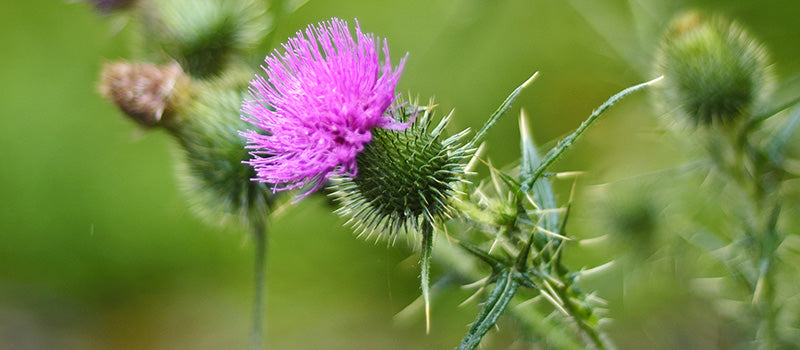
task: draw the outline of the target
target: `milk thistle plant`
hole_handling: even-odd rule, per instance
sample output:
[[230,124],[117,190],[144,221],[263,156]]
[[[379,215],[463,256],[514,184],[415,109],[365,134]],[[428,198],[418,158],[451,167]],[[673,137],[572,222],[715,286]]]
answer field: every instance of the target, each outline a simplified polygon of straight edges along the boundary
[[[479,149],[491,128],[510,108],[523,89],[535,80],[537,73],[515,88],[473,135],[469,129],[447,136],[445,128],[454,115],[453,111],[439,118],[436,104],[401,99],[395,89],[404,67],[405,57],[393,66],[387,41],[363,32],[357,21],[353,32],[346,21],[335,18],[306,27],[265,58],[264,75],[249,74],[246,63],[263,41],[270,39],[265,9],[248,0],[227,2],[175,0],[156,2],[140,0],[128,8],[144,33],[140,51],[148,62],[116,62],[107,64],[101,79],[100,91],[142,128],[165,128],[183,150],[179,170],[186,190],[201,216],[217,223],[219,218],[240,220],[251,229],[256,245],[255,293],[252,348],[262,347],[263,288],[267,217],[278,193],[296,189],[295,202],[326,187],[338,204],[337,210],[360,235],[393,241],[404,235],[420,249],[421,296],[429,330],[432,293],[430,266],[434,261],[477,288],[476,297],[483,297],[483,305],[458,349],[475,349],[504,314],[519,320],[528,339],[562,348],[614,348],[601,326],[602,299],[578,287],[583,271],[572,270],[561,258],[573,240],[565,230],[571,203],[557,203],[550,181],[566,175],[552,173],[550,168],[607,109],[622,98],[661,79],[654,80],[624,89],[596,109],[578,128],[542,156],[530,134],[524,114],[520,113],[520,162],[502,171],[481,158]],[[473,171],[482,163],[488,165],[489,181],[475,181]],[[535,306],[508,308],[533,301]]]

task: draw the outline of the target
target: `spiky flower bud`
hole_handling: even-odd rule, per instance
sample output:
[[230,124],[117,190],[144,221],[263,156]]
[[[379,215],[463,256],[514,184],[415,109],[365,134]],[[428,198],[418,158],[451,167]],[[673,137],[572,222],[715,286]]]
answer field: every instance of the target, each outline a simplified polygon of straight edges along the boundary
[[143,15],[145,35],[144,40],[150,47],[162,50],[179,63],[188,74],[196,78],[210,78],[218,76],[237,60],[239,56],[246,54],[260,42],[269,26],[267,14],[262,2],[253,0],[209,0],[205,1],[185,0],[162,0],[147,3],[143,8]]
[[177,105],[181,102],[188,80],[177,64],[162,66],[144,63],[122,62],[115,62],[104,65],[99,86],[100,93],[105,97],[113,102],[128,116],[140,125],[146,127],[160,126],[169,122],[169,118]]
[[665,77],[663,87],[660,91],[661,102],[666,111],[675,111],[684,118],[696,124],[726,123],[744,116],[748,116],[767,94],[769,82],[769,72],[765,50],[740,27],[719,18],[708,19],[694,11],[674,19],[663,41],[657,63],[659,73],[663,73]]
[[[429,133],[433,111],[432,107],[426,109],[406,130],[396,130],[372,128],[373,139],[355,159],[359,170],[356,177],[340,176],[333,180],[334,197],[342,204],[337,212],[350,218],[348,223],[353,225],[360,233],[370,235],[374,232],[394,234],[412,229],[419,230],[423,221],[433,224],[451,216],[453,212],[450,200],[455,184],[463,178],[466,160],[472,150],[456,144],[466,131],[443,140],[441,134],[450,116],[446,117]],[[407,107],[404,112],[407,118],[413,116],[412,107]]]
[[239,112],[240,104],[246,93],[244,85],[239,89],[220,88],[215,85],[205,84],[195,84],[193,91],[193,100],[181,112],[180,122],[173,125],[168,129],[177,139],[184,151],[178,168],[183,190],[201,217],[217,223],[234,219],[245,223],[264,218],[272,199],[272,192],[267,189],[268,184],[250,180],[256,176],[254,169],[243,162],[251,157],[245,147],[246,139],[239,135],[239,130],[247,127],[247,123],[240,118]]

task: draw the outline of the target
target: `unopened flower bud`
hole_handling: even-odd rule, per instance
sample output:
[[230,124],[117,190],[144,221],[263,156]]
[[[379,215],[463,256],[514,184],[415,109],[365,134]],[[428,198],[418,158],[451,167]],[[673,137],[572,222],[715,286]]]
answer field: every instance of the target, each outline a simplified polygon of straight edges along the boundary
[[268,190],[266,183],[251,181],[257,174],[245,161],[250,158],[245,139],[238,132],[249,124],[241,119],[239,112],[241,101],[247,93],[244,86],[237,89],[221,88],[215,84],[196,84],[193,88],[193,99],[181,111],[179,122],[169,125],[168,130],[177,140],[183,150],[178,169],[182,188],[200,217],[217,224],[228,221],[250,222],[254,218],[264,217],[272,200],[272,191]]
[[742,117],[747,118],[768,92],[769,72],[765,50],[740,27],[718,18],[708,19],[694,11],[674,19],[664,39],[658,60],[658,69],[665,77],[663,87],[660,91],[661,102],[666,111],[675,111],[684,118],[697,124],[727,123]]
[[197,78],[213,78],[217,77],[259,43],[269,26],[269,21],[266,10],[260,1],[250,0],[209,0],[205,1],[185,0],[162,0],[150,2],[143,8],[143,15],[145,33],[144,42],[166,54],[179,63],[190,76]]
[[[471,150],[456,145],[464,133],[442,140],[441,133],[448,118],[444,119],[432,132],[428,130],[431,123],[432,109],[428,107],[406,130],[372,129],[373,140],[366,144],[363,151],[356,158],[358,173],[353,177],[343,176],[334,180],[334,195],[342,205],[338,212],[348,217],[355,228],[368,235],[376,231],[394,234],[412,229],[418,231],[423,220],[432,224],[452,216],[453,210],[450,198],[454,191],[454,185],[463,178],[465,162]],[[405,114],[407,118],[416,113],[410,111],[413,107],[407,107]]]
[[162,66],[144,63],[122,62],[115,62],[104,65],[99,86],[100,93],[105,97],[113,102],[128,116],[143,127],[152,127],[164,125],[178,103],[181,92],[189,82],[177,64]]

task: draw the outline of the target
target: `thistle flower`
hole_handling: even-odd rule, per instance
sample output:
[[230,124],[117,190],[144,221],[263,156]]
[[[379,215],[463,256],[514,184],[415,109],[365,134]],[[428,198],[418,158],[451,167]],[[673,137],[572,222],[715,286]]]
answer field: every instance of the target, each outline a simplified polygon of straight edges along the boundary
[[356,39],[352,37],[346,22],[333,17],[330,21],[307,27],[304,34],[301,30],[283,46],[283,54],[277,51],[265,59],[266,78],[257,75],[251,82],[250,92],[252,99],[243,101],[242,112],[249,116],[242,117],[261,131],[249,130],[241,133],[247,138],[253,159],[248,162],[257,172],[256,181],[274,184],[273,190],[277,191],[306,187],[299,199],[323,186],[328,179],[335,175],[356,176],[358,172],[356,158],[373,138],[372,128],[401,130],[409,126],[393,119],[390,107],[395,99],[395,88],[405,61],[404,57],[396,68],[392,69],[387,42],[383,41],[383,63],[379,61],[377,39],[370,34],[364,34],[356,21]]

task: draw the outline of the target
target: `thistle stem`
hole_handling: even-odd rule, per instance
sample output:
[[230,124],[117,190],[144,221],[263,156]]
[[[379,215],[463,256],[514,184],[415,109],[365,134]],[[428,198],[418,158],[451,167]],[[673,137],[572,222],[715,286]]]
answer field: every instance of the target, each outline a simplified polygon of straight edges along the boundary
[[584,318],[573,301],[567,293],[567,287],[565,286],[559,288],[555,288],[556,293],[564,302],[563,306],[571,318],[575,321],[578,328],[587,340],[587,343],[591,345],[593,349],[602,350],[613,349],[613,346],[595,326],[589,323],[589,321]]
[[[749,208],[755,221],[746,232],[746,239],[750,242],[741,253],[748,255],[752,263],[751,267],[758,272],[757,278],[750,281],[748,288],[751,295],[751,311],[757,325],[755,337],[759,349],[773,349],[781,346],[782,336],[777,329],[776,286],[775,276],[776,250],[782,239],[781,234],[776,227],[781,210],[780,186],[783,180],[783,175],[774,176],[769,174],[782,174],[781,157],[771,157],[764,151],[753,146],[747,136],[748,124],[745,128],[740,137],[733,134],[726,135],[727,148],[733,150],[734,154],[729,160],[714,153],[715,148],[710,148],[712,159],[723,173],[738,183],[741,189],[749,198],[752,204]],[[751,172],[741,171],[750,168]]]
[[498,274],[495,287],[484,304],[482,311],[459,346],[457,350],[471,350],[476,349],[485,335],[497,322],[499,318],[505,311],[509,304],[516,294],[519,285],[513,277],[513,271],[507,270],[503,270]]
[[264,296],[265,292],[265,263],[267,251],[266,224],[263,220],[253,219],[251,222],[254,244],[254,291],[251,342],[251,349],[254,350],[262,349],[263,343],[263,323],[265,304]]
[[777,220],[780,212],[780,206],[777,202],[769,213],[765,211],[763,201],[758,202],[761,215],[768,216],[763,234],[759,237],[760,245],[756,263],[760,274],[753,291],[753,302],[759,318],[758,332],[756,337],[759,341],[759,349],[773,349],[777,348],[781,339],[777,329],[777,310],[775,306],[776,290],[774,274],[776,259],[776,249],[780,242],[781,238],[779,233],[776,229]]
[[761,268],[757,287],[754,291],[754,300],[755,306],[759,315],[759,324],[757,338],[759,341],[759,349],[767,350],[776,348],[777,333],[776,330],[776,311],[774,307],[775,292],[774,289],[774,283],[772,271],[772,257],[766,257],[760,262]]
[[[512,317],[535,339],[540,339],[558,349],[576,350],[586,348],[574,338],[567,328],[531,307],[508,307],[507,312]],[[461,276],[469,280],[477,280],[483,278],[484,274],[478,267],[474,259],[470,259],[470,255],[457,247],[448,243],[445,238],[439,237],[437,244],[437,253],[436,257],[442,264],[452,269]],[[516,294],[511,304],[521,304],[526,299]]]
[[430,333],[430,290],[429,286],[430,282],[430,264],[432,252],[433,240],[433,225],[426,220],[422,223],[422,251],[420,264],[421,268],[421,282],[422,296],[424,301],[425,309],[426,333]]

